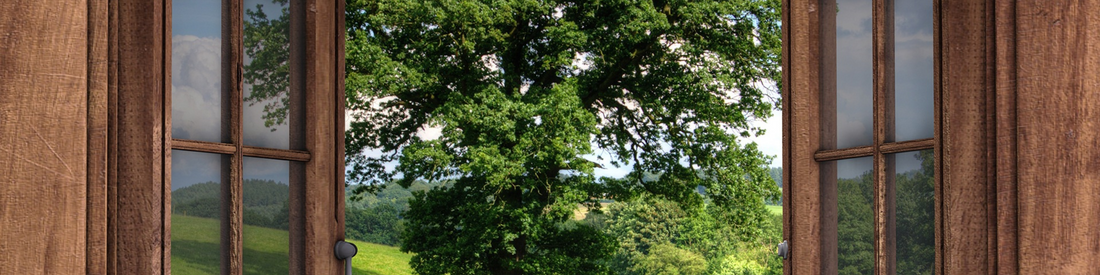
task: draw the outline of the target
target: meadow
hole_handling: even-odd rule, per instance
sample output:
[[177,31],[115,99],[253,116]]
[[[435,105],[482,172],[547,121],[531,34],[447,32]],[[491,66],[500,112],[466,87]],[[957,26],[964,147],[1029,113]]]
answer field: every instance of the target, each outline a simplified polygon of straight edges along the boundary
[[[204,274],[220,274],[219,220],[174,214],[172,218],[172,239],[171,272],[177,275]],[[244,243],[243,255],[244,263],[244,274],[288,274],[288,265],[289,233],[284,230],[245,225],[243,229]],[[399,248],[353,240],[348,240],[356,245],[359,249],[357,256],[353,258],[353,274],[386,275],[398,275],[413,274],[408,262],[413,255],[400,252]]]

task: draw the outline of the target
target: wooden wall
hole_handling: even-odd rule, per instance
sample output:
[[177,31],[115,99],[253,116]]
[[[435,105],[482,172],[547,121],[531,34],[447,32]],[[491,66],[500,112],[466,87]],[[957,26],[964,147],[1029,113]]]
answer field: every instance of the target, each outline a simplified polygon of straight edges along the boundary
[[941,23],[943,86],[941,125],[941,173],[943,192],[943,274],[1100,274],[1100,158],[1100,1],[1074,0],[1057,1],[1037,0],[962,0],[943,1]]
[[103,217],[105,170],[103,166],[89,165],[89,158],[105,158],[106,48],[106,1],[0,1],[0,274],[63,274],[102,273],[102,257],[88,257],[92,255],[102,256],[106,248],[104,238],[106,221]]

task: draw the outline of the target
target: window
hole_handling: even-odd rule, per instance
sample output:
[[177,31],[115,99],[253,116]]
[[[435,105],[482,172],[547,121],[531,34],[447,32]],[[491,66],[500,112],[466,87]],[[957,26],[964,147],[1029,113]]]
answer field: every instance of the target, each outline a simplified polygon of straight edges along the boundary
[[[335,127],[343,113],[339,105],[342,79],[336,77],[338,58],[342,53],[336,46],[341,37],[335,24],[343,9],[337,9],[335,1],[281,0],[202,0],[169,2],[166,56],[171,114],[168,119],[171,155],[169,204],[170,260],[169,271],[182,274],[275,274],[324,273],[339,266],[331,254],[333,242],[343,236],[342,193],[342,170],[338,169],[341,128]],[[306,14],[306,4],[317,9],[328,7],[333,12]]]
[[792,210],[786,219],[788,236],[792,241],[792,273],[817,272],[828,274],[936,274],[939,187],[937,183],[935,146],[938,86],[935,0],[844,0],[804,1],[790,0],[785,20],[785,97],[787,124],[785,146],[785,177],[792,188],[785,189],[784,200]]

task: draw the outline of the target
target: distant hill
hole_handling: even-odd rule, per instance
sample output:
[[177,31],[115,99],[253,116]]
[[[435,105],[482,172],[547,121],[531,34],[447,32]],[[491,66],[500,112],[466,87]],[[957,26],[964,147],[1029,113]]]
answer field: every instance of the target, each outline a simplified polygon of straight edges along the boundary
[[[243,203],[244,209],[243,218],[245,224],[280,229],[286,229],[288,224],[289,204],[289,186],[285,183],[268,180],[252,179],[247,179],[242,182],[243,192]],[[221,212],[221,184],[214,182],[205,182],[178,189],[172,192],[172,213],[207,218],[219,218]]]

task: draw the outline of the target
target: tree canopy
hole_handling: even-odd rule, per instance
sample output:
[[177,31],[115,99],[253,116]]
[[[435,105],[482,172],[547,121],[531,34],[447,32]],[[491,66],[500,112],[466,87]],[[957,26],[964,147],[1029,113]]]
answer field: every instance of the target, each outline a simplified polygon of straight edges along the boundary
[[[768,118],[778,99],[774,92],[780,76],[780,2],[776,0],[690,1],[662,0],[653,1],[413,0],[349,0],[347,7],[347,109],[352,118],[346,145],[349,183],[360,184],[356,192],[367,192],[393,180],[407,186],[415,180],[450,180],[452,184],[419,193],[409,202],[401,249],[416,253],[411,264],[420,274],[584,274],[608,272],[603,261],[617,249],[614,240],[584,225],[563,226],[580,204],[598,208],[600,199],[630,200],[645,194],[665,198],[695,208],[707,200],[718,206],[733,209],[732,220],[750,233],[766,216],[765,199],[775,199],[779,191],[767,173],[770,160],[753,145],[738,139],[762,133],[750,122]],[[596,178],[594,168],[606,164],[630,167],[632,172],[622,179]],[[429,129],[440,129],[439,137],[422,138],[417,133]],[[662,175],[657,180],[643,180],[646,172]],[[705,197],[695,191],[702,185]]]

